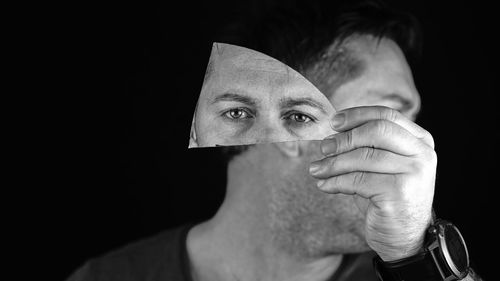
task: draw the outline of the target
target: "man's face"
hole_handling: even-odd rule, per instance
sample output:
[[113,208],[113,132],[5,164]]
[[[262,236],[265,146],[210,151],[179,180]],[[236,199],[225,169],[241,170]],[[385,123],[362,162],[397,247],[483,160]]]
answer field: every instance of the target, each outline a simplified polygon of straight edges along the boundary
[[321,83],[321,81],[317,81],[319,89],[327,95],[329,99],[335,106],[337,110],[351,107],[380,105],[390,107],[399,111],[409,118],[414,120],[420,107],[420,96],[415,86],[410,68],[401,50],[394,41],[387,39],[378,40],[372,36],[358,36],[346,42],[345,47],[351,50],[364,64],[362,75],[341,85],[333,91],[329,88],[328,84]]
[[321,139],[333,133],[329,122],[335,111],[330,103],[323,94],[301,75],[281,62],[265,55],[251,50],[231,45],[215,43],[208,69],[207,77],[200,95],[195,118],[196,141],[198,146],[232,145],[301,140]]
[[[334,253],[343,253],[365,251],[369,249],[364,240],[364,218],[363,211],[358,209],[355,199],[367,205],[368,201],[357,196],[328,194],[319,191],[316,186],[316,180],[310,176],[308,169],[311,162],[322,158],[318,141],[301,142],[302,153],[299,159],[292,159],[285,165],[279,163],[280,172],[273,182],[271,193],[272,227],[278,244],[295,252],[299,251],[301,256],[321,256]],[[392,40],[385,39],[379,40],[371,36],[356,36],[346,41],[344,46],[363,64],[361,72],[354,78],[341,84],[329,82],[339,80],[334,77],[337,73],[332,73],[330,78],[319,81],[316,71],[306,71],[306,77],[316,85],[328,98],[338,110],[351,107],[373,105],[383,105],[399,110],[408,117],[414,118],[420,105],[420,98],[413,81],[412,74],[401,50]]]

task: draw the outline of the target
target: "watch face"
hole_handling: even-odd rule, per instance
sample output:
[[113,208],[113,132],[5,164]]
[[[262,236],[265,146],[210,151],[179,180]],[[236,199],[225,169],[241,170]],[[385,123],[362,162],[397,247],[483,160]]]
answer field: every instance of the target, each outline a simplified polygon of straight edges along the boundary
[[455,275],[460,276],[465,275],[468,269],[469,265],[469,261],[468,252],[463,238],[458,230],[455,226],[451,224],[447,224],[444,228],[443,234],[444,234],[442,246],[443,252],[447,260],[450,267],[455,274]]

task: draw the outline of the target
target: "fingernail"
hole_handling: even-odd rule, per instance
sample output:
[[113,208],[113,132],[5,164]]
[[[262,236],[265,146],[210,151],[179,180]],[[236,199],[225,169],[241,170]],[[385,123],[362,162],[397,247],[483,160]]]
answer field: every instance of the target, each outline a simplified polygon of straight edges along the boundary
[[310,174],[315,175],[320,170],[321,166],[319,163],[312,163],[309,170]]
[[317,183],[317,187],[319,188],[323,187],[322,186],[325,182],[325,180],[319,180]]
[[337,113],[334,117],[331,123],[334,128],[340,128],[345,122],[346,116],[345,118],[345,113]]
[[324,155],[328,155],[336,152],[337,148],[337,139],[333,138],[334,139],[323,140],[321,144],[321,150]]

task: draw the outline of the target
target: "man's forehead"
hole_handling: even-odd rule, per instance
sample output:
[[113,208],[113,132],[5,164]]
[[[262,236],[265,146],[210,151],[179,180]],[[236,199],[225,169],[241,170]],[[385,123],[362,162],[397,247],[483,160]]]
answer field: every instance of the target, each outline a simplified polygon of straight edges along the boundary
[[[217,79],[211,86],[220,90],[231,88],[236,89],[241,88],[248,92],[257,92],[269,99],[276,99],[275,94],[279,92],[278,96],[294,96],[311,97],[329,103],[325,96],[308,80],[298,72],[281,62],[260,52],[238,46],[220,43],[214,43],[211,61],[214,62]],[[212,96],[217,92],[213,92],[208,94]]]
[[249,49],[243,47],[220,43],[214,43],[211,56],[212,56],[212,60],[215,64],[227,66],[245,70],[251,70],[267,72],[273,72],[273,73],[296,77],[300,76],[297,72],[278,60],[277,60],[262,53]]

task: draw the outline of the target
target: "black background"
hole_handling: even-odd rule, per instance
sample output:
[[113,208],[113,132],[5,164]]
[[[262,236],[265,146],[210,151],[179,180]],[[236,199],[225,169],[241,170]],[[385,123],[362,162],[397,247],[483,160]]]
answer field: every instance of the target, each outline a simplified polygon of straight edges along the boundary
[[[185,222],[209,218],[216,210],[224,195],[225,177],[225,164],[217,149],[187,150],[191,118],[200,89],[212,42],[213,31],[238,14],[259,6],[261,1],[222,1],[205,2],[130,2],[87,4],[74,8],[66,15],[78,14],[77,24],[60,36],[71,39],[60,45],[64,68],[63,75],[65,91],[52,111],[54,126],[46,135],[50,143],[47,154],[53,161],[40,161],[43,175],[40,181],[50,187],[43,190],[43,208],[48,211],[37,231],[50,235],[51,266],[48,274],[59,280],[63,279],[86,260],[132,241]],[[422,111],[417,122],[433,134],[439,159],[435,203],[438,216],[453,221],[461,230],[467,242],[475,269],[487,279],[493,280],[494,254],[491,245],[497,244],[496,228],[498,211],[495,205],[498,186],[498,136],[496,93],[496,45],[493,41],[498,34],[493,7],[474,2],[468,4],[418,1],[405,2],[393,1],[398,6],[413,12],[424,25],[424,62],[416,74],[416,82],[423,101]]]

